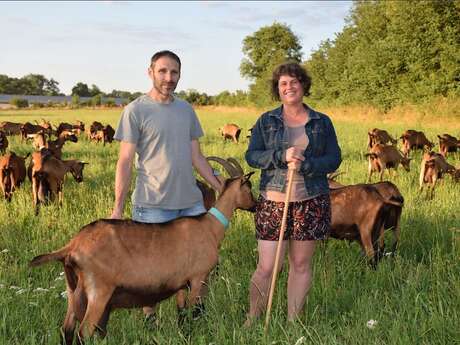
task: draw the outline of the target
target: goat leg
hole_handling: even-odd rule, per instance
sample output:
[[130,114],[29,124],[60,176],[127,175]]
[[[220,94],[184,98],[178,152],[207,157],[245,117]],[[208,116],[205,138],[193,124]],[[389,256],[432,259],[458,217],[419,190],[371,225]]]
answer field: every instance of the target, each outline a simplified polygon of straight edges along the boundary
[[96,329],[98,323],[102,318],[108,302],[112,295],[114,288],[105,284],[97,284],[96,282],[92,282],[92,288],[87,290],[87,294],[88,302],[86,312],[84,317],[80,325],[79,332],[79,339],[85,339],[91,337]]

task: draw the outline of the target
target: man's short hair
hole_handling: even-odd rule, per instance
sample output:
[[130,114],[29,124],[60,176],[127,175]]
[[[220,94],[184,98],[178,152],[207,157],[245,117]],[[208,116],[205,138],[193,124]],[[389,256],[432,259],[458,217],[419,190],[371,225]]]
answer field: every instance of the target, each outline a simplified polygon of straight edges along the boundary
[[304,96],[310,96],[311,78],[307,72],[305,68],[300,65],[299,63],[290,61],[282,64],[277,67],[274,71],[272,75],[271,86],[271,91],[273,99],[280,101],[279,91],[278,86],[279,80],[281,76],[286,75],[297,78],[302,85],[303,86]]
[[163,50],[158,52],[157,52],[152,56],[151,61],[150,67],[153,68],[155,62],[159,59],[166,56],[174,60],[178,63],[179,67],[179,71],[181,67],[181,62],[179,57],[173,52],[168,50]]

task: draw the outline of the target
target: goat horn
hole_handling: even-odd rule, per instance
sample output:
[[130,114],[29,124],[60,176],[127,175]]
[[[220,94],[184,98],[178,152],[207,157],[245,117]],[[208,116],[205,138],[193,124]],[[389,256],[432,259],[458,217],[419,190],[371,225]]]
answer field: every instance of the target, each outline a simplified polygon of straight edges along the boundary
[[233,165],[236,169],[239,175],[244,175],[244,172],[241,166],[238,161],[234,158],[233,157],[229,157],[228,159],[227,157],[227,161]]
[[219,157],[214,156],[210,156],[206,158],[209,161],[214,161],[222,165],[230,176],[231,177],[241,176],[240,175],[239,173],[233,165],[226,160]]
[[336,178],[339,176],[343,174],[343,172],[342,172],[337,171],[333,172],[329,174],[328,175],[328,179],[333,180],[335,181],[335,177]]

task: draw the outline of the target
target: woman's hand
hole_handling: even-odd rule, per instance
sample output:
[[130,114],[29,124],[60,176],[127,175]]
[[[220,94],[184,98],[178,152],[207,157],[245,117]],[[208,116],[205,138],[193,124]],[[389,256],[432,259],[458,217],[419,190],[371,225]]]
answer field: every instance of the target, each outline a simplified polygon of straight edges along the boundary
[[303,148],[296,147],[295,146],[288,148],[286,151],[286,160],[288,164],[287,164],[289,169],[293,169],[297,171],[300,169],[301,164],[305,159],[304,154],[303,156],[304,150]]

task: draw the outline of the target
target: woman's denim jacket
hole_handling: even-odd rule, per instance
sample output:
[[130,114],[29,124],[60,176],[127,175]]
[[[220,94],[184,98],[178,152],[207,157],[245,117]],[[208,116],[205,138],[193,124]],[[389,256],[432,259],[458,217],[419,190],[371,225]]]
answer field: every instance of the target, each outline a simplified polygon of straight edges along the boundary
[[[245,155],[247,163],[252,167],[261,169],[260,190],[270,190],[284,192],[286,187],[287,166],[286,153],[288,146],[287,130],[284,126],[282,116],[283,106],[265,113],[259,118],[253,128],[248,149]],[[336,170],[341,162],[341,153],[333,125],[329,117],[304,105],[309,111],[309,119],[304,127],[309,140],[309,143],[304,153],[305,160],[301,164],[300,172],[304,177],[306,194],[310,197],[329,192],[327,174]]]

